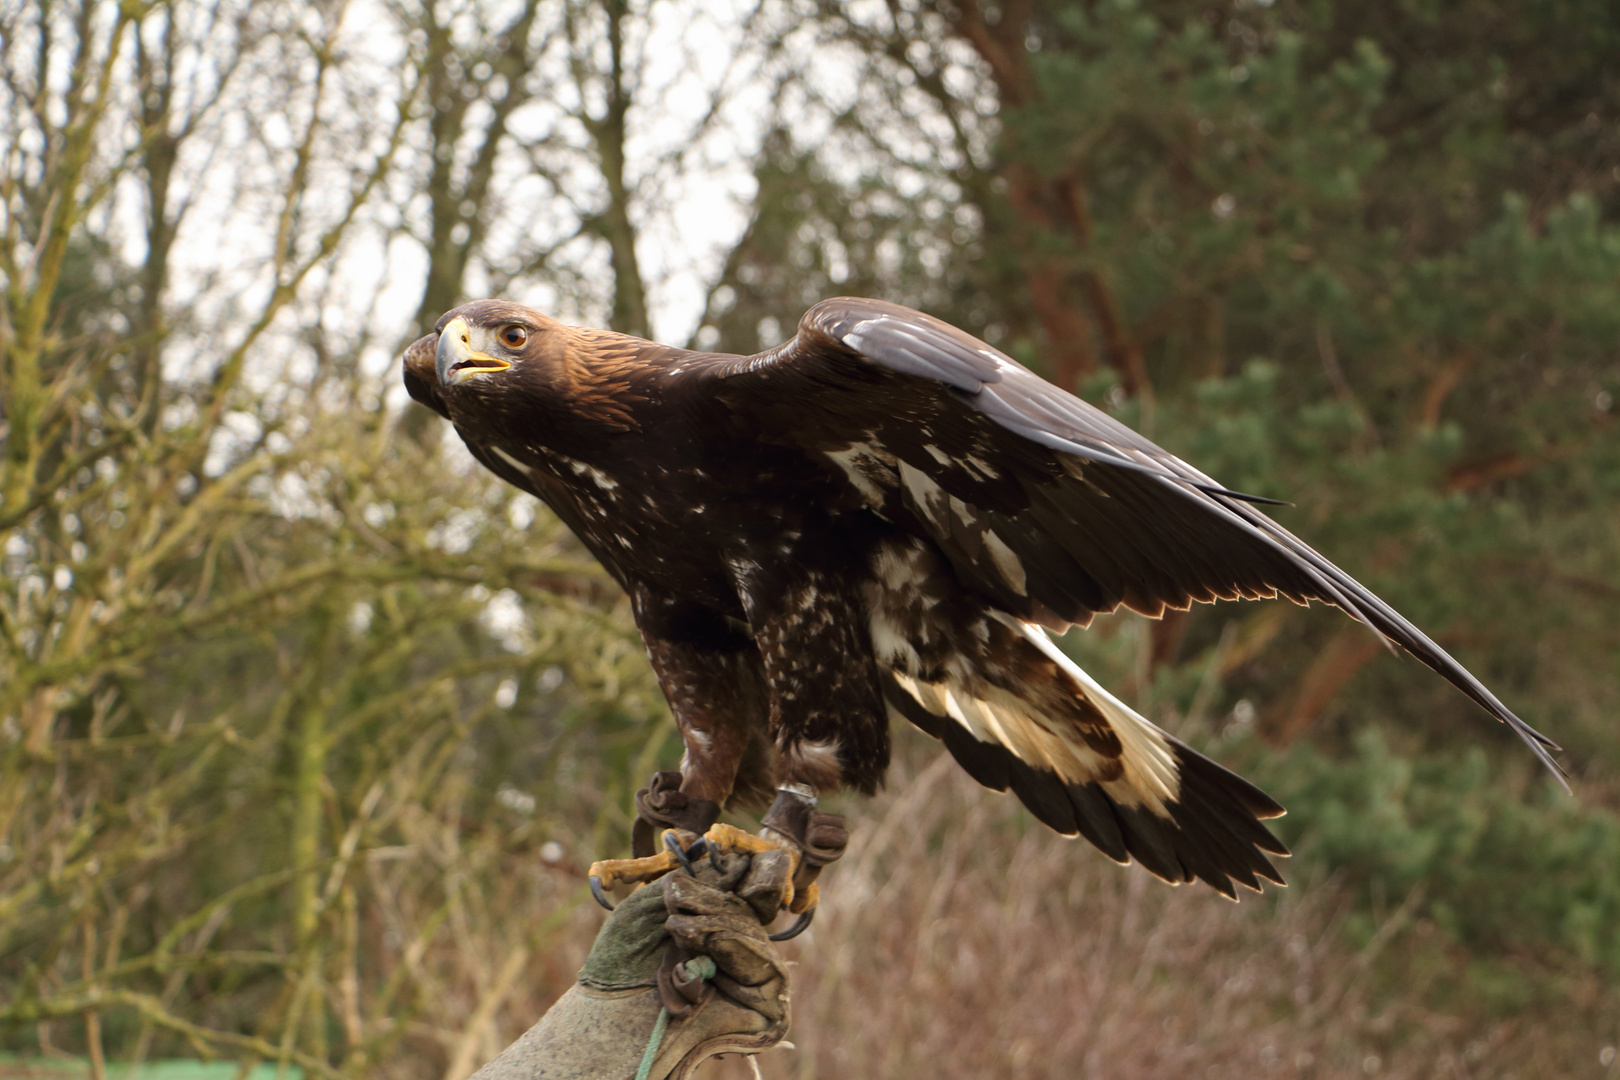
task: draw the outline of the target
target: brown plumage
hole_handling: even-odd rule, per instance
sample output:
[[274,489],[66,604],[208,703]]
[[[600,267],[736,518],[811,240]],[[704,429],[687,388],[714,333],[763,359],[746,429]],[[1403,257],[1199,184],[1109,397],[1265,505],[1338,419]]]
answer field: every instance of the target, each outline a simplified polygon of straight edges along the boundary
[[520,305],[484,300],[455,309],[405,354],[405,380],[413,397],[452,421],[475,457],[499,476],[545,500],[628,592],[651,661],[685,739],[682,790],[726,805],[762,805],[779,784],[875,791],[888,764],[890,716],[903,717],[938,739],[981,784],[1014,792],[1042,822],[1174,882],[1201,879],[1225,893],[1279,879],[1266,855],[1287,852],[1258,820],[1282,813],[1270,798],[1139,717],[1063,656],[1040,627],[1062,630],[1123,605],[1153,617],[1195,601],[1282,596],[1332,603],[1421,659],[1517,732],[1556,773],[1547,742],[1409,622],[1253,505],[1089,405],[1041,380],[995,349],[932,317],[874,300],[827,300],[806,314],[793,341],[751,358],[690,352],[608,332],[569,327]]

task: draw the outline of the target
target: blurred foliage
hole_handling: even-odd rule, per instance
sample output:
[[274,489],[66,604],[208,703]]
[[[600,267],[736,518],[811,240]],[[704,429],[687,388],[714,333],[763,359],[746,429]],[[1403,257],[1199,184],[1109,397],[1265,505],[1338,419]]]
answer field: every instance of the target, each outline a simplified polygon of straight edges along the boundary
[[[7,284],[0,339],[0,1046],[127,1062],[179,1053],[297,1065],[309,1076],[465,1075],[557,985],[590,929],[579,874],[592,856],[624,849],[631,791],[680,752],[623,601],[547,510],[482,473],[423,411],[400,413],[393,355],[437,306],[488,287],[591,321],[639,327],[662,302],[670,192],[702,180],[715,144],[747,156],[743,229],[715,253],[695,346],[749,352],[787,337],[803,308],[829,294],[869,294],[921,306],[982,335],[1238,488],[1295,502],[1276,516],[1410,616],[1565,749],[1578,797],[1558,794],[1512,739],[1423,667],[1389,658],[1338,613],[1273,604],[1208,607],[1157,622],[1109,616],[1064,645],[1154,719],[1250,775],[1288,804],[1295,880],[1331,879],[1358,972],[1387,946],[1395,914],[1433,930],[1437,970],[1464,944],[1472,975],[1422,1008],[1472,993],[1502,1009],[1620,966],[1620,736],[1620,438],[1620,75],[1620,9],[1599,0],[1279,0],[1275,3],[773,0],[734,24],[700,4],[390,5],[381,22],[332,4],[80,1],[0,10],[0,270]],[[687,102],[659,72],[721,22],[740,59]],[[407,300],[374,277],[396,266]]]
[[1482,956],[1543,948],[1620,973],[1620,882],[1611,871],[1620,857],[1620,817],[1604,809],[1580,806],[1539,784],[1526,784],[1523,770],[1493,769],[1482,749],[1473,748],[1460,760],[1398,754],[1376,728],[1359,734],[1353,753],[1328,756],[1313,748],[1297,746],[1269,771],[1279,777],[1270,789],[1292,809],[1284,831],[1309,860],[1341,871],[1362,890],[1369,911],[1391,906],[1419,890],[1422,912]]

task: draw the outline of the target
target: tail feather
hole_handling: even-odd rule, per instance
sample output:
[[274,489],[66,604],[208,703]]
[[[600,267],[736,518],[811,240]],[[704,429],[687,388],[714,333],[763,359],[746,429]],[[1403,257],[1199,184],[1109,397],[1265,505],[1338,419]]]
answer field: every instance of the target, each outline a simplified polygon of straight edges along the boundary
[[1095,785],[1066,785],[1067,794],[1076,812],[1075,819],[1080,834],[1114,861],[1124,864],[1129,861],[1129,851],[1117,812],[1117,806]]
[[[965,701],[965,690],[921,684],[901,672],[890,671],[884,681],[884,694],[893,712],[940,741],[970,776],[989,789],[1013,792],[1037,819],[1061,834],[1082,837],[1118,863],[1137,862],[1164,881],[1179,883],[1201,880],[1233,900],[1239,886],[1258,892],[1266,881],[1283,885],[1283,879],[1267,856],[1287,856],[1288,850],[1260,821],[1283,814],[1283,808],[1259,789],[1130,712],[1129,722],[1142,727],[1133,733],[1138,744],[1150,738],[1174,785],[1169,798],[1135,798],[1123,780],[1083,780],[1060,775],[1051,762],[1028,763],[997,737],[1000,729],[1019,720],[1002,705]],[[1001,722],[969,729],[957,717],[999,716]],[[1116,727],[1125,722],[1114,715],[1114,708],[1126,708],[1110,697],[1109,717]]]

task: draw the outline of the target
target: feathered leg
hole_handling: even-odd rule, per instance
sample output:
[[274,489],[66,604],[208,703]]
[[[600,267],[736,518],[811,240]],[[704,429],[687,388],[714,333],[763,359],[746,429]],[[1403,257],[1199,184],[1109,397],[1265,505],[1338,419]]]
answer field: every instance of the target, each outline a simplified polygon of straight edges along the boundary
[[605,891],[624,885],[635,885],[656,879],[702,852],[693,845],[716,821],[724,805],[763,805],[769,791],[770,750],[765,736],[768,711],[760,661],[752,639],[711,611],[658,604],[639,594],[634,596],[636,615],[652,666],[674,714],[685,748],[679,772],[660,772],[636,797],[637,818],[632,831],[632,859],[599,861],[591,867],[592,887],[606,907]]

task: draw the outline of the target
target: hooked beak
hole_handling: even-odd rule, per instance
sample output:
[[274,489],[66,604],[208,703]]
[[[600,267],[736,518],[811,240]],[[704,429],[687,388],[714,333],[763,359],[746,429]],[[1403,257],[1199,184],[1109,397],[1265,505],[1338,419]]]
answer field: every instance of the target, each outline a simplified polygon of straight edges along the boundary
[[436,353],[436,372],[441,386],[456,385],[478,375],[504,370],[512,366],[509,362],[475,350],[471,346],[471,328],[463,318],[458,316],[447,324],[440,333]]

